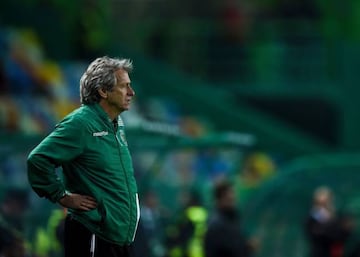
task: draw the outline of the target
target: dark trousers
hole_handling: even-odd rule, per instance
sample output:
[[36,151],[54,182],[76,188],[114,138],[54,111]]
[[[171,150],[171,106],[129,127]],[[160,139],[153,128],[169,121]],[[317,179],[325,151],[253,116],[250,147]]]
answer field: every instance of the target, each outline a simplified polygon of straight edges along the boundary
[[[91,255],[90,251],[92,234],[90,231],[79,222],[71,218],[71,216],[67,216],[65,222],[65,234],[64,243],[65,257],[90,257]],[[121,246],[113,244],[96,237],[95,246],[94,257],[132,257],[130,246]]]

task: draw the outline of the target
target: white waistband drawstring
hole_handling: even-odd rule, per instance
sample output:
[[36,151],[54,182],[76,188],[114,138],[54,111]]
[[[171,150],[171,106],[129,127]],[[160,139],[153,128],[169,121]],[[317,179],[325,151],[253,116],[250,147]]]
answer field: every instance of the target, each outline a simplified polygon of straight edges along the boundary
[[93,257],[95,256],[95,247],[96,239],[95,234],[92,234],[91,240],[90,251],[90,256]]

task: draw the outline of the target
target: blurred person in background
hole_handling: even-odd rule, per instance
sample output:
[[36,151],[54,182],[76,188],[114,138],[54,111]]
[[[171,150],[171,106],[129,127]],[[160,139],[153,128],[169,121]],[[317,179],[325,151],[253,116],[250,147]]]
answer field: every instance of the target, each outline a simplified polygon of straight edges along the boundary
[[28,191],[24,189],[14,188],[9,188],[5,193],[0,205],[0,220],[5,223],[10,227],[20,232],[24,230],[24,217],[29,205],[29,200]]
[[306,234],[310,244],[310,256],[315,257],[343,257],[345,244],[353,229],[354,225],[352,220],[349,216],[341,214],[338,211],[335,207],[333,193],[331,189],[325,186],[322,186],[315,189],[313,196],[313,203],[305,226]]
[[52,211],[48,219],[45,227],[38,227],[35,234],[32,246],[32,250],[36,255],[38,257],[59,256],[63,256],[64,242],[64,228],[67,209],[63,208],[57,208]]
[[23,257],[27,256],[26,254],[25,243],[21,235],[18,234],[11,229],[3,227],[2,228],[2,224],[0,224],[0,256],[3,257]]
[[24,236],[24,216],[28,206],[28,193],[26,190],[15,188],[11,188],[6,191],[0,205],[0,257],[24,257],[27,251],[26,246],[26,242]]
[[[63,119],[55,128],[28,156],[28,176],[29,182],[35,192],[41,197],[45,197],[55,203],[59,203],[69,211],[65,221],[64,244],[65,257],[94,256],[122,257],[131,255],[131,245],[134,239],[140,215],[137,189],[131,157],[125,136],[124,125],[119,113],[129,109],[134,93],[128,73],[132,70],[132,62],[128,59],[111,58],[104,56],[93,61],[88,67],[80,79],[80,98],[82,105]],[[56,169],[62,165],[63,180],[57,175]]]
[[205,257],[247,257],[252,256],[258,246],[258,243],[256,239],[248,239],[243,232],[241,222],[240,215],[236,204],[237,202],[235,192],[233,186],[230,182],[223,180],[216,183],[213,194],[215,201],[215,211],[209,221],[208,228],[205,237],[204,245],[205,249]]
[[206,209],[203,205],[202,199],[197,191],[185,189],[180,192],[180,202],[182,202],[181,210],[178,211],[178,215],[174,219],[174,223],[169,225],[166,229],[166,240],[167,250],[166,257],[203,257],[204,255],[203,242],[206,229],[206,224],[208,213]]

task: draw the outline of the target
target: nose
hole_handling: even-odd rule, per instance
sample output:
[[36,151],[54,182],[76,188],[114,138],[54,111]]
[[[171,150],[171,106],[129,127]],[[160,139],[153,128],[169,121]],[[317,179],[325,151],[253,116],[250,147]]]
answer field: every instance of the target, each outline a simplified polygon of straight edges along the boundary
[[130,96],[134,96],[135,94],[135,92],[131,86],[129,84],[128,89],[128,95]]

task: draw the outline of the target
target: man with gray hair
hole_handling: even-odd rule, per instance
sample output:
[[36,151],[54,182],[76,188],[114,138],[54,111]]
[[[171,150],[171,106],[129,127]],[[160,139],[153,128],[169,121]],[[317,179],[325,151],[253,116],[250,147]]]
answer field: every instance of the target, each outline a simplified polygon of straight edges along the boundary
[[[124,126],[120,113],[129,109],[131,101],[135,93],[131,86],[129,75],[132,69],[132,62],[127,59],[118,59],[105,57],[95,59],[88,67],[80,79],[80,97],[82,105],[63,119],[48,136],[39,143],[28,157],[28,176],[29,182],[35,192],[41,197],[46,197],[51,201],[59,204],[68,209],[68,214],[65,221],[65,257],[93,256],[100,257],[117,257],[130,256],[130,246],[134,239],[139,219],[139,204],[132,162],[125,137]],[[61,165],[63,172],[63,179],[59,179],[55,169]]]
[[352,217],[342,212],[336,208],[334,200],[334,193],[332,189],[327,186],[319,186],[314,189],[312,204],[305,223],[305,234],[309,244],[309,256],[314,257],[341,257],[345,256],[346,244],[354,228],[354,225]]

